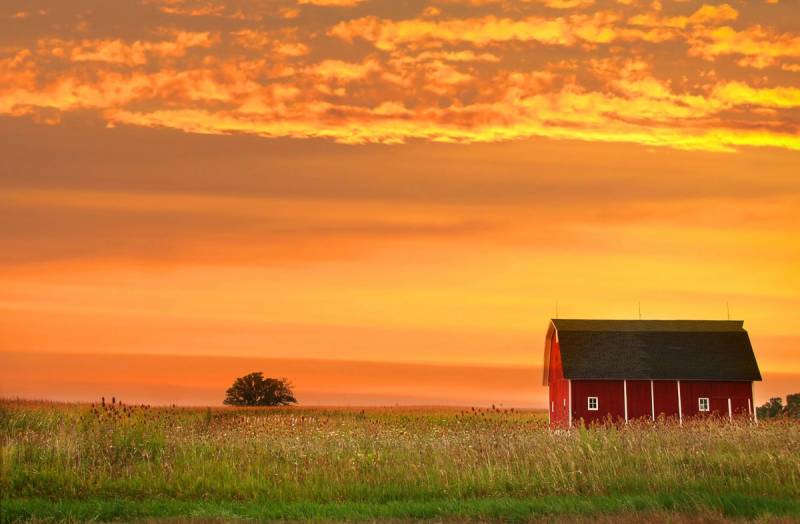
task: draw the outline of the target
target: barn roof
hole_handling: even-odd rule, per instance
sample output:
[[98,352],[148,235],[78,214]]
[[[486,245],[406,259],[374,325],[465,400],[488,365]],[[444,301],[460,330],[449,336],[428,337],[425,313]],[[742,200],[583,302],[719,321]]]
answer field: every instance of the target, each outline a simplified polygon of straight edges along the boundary
[[557,334],[565,378],[603,379],[762,380],[747,331],[743,327],[743,321],[669,320],[608,320],[552,319]]

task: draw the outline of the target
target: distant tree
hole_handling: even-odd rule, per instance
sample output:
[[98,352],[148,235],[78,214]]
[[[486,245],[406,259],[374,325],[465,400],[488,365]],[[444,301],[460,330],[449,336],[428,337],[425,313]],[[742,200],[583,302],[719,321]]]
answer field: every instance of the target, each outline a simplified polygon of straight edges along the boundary
[[783,406],[781,397],[772,397],[769,401],[757,409],[757,414],[759,418],[763,419],[777,417],[783,414]]
[[800,419],[800,393],[796,393],[787,395],[787,403],[785,409],[786,414],[791,417]]
[[292,392],[292,384],[286,379],[264,378],[262,372],[255,372],[236,379],[233,384],[226,392],[224,404],[238,406],[281,406],[298,403]]
[[758,417],[763,419],[783,416],[800,419],[800,393],[796,393],[787,395],[787,402],[784,407],[781,397],[773,397],[766,403],[757,409],[757,413]]

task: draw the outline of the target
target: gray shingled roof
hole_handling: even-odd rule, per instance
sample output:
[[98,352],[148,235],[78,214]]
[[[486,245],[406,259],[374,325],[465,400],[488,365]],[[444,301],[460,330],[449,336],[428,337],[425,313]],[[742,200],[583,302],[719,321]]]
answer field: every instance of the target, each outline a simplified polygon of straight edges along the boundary
[[554,319],[553,323],[557,331],[565,378],[578,379],[651,379],[762,380],[748,335],[741,321],[645,320],[600,320]]

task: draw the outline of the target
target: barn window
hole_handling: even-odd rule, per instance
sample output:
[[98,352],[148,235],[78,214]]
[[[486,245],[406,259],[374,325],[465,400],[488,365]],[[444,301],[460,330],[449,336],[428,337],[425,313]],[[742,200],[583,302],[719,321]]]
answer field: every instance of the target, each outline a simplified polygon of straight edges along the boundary
[[566,408],[566,399],[563,399],[563,407]]
[[588,397],[588,410],[597,411],[598,409],[598,397]]
[[699,411],[710,411],[709,400],[709,398],[704,398],[704,397],[698,399],[699,409]]
[[554,401],[551,401],[551,412],[554,412]]

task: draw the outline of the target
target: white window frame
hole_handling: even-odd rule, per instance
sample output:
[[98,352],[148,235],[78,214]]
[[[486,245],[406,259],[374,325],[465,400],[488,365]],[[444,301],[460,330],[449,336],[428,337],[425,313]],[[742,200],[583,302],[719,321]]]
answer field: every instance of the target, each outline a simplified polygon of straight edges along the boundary
[[[699,397],[698,400],[698,410],[701,412],[709,412],[710,410],[710,399],[707,397]],[[704,405],[705,403],[705,407],[704,409]]]
[[[599,409],[599,398],[595,396],[589,396],[591,397],[587,397],[587,409],[590,411],[598,411]],[[592,407],[592,401],[594,401],[594,407]]]

